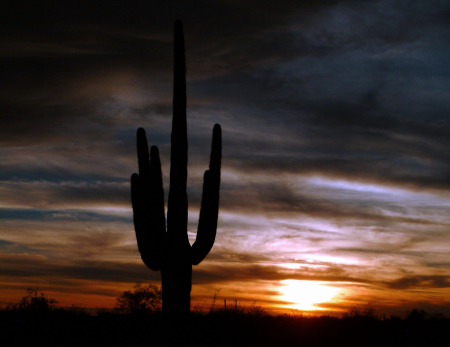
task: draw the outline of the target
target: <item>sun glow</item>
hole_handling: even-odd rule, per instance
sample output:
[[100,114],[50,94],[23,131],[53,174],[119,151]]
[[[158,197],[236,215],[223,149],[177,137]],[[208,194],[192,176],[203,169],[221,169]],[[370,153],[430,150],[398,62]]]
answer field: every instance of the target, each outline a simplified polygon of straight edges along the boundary
[[285,306],[289,308],[301,310],[320,310],[324,309],[314,305],[331,301],[338,293],[341,289],[323,285],[322,282],[293,280],[284,280],[282,282],[283,286],[279,289],[283,294],[283,300],[291,302],[293,303]]

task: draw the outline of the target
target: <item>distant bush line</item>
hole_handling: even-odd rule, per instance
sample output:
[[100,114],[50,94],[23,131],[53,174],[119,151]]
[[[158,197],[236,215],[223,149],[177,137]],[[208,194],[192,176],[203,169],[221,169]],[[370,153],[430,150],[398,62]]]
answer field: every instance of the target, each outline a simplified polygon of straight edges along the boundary
[[[354,308],[340,318],[329,316],[310,316],[294,311],[290,314],[285,314],[276,316],[270,315],[260,306],[255,304],[245,307],[229,306],[227,310],[211,305],[209,312],[193,311],[190,318],[189,337],[192,346],[322,346],[441,346],[440,341],[446,341],[450,327],[450,319],[442,314],[430,314],[423,310],[417,309],[408,312],[404,318],[393,316],[383,320],[372,307]],[[145,343],[149,346],[166,346],[164,339],[164,320],[160,309],[132,310],[117,309],[113,310],[99,309],[97,316],[90,315],[82,308],[75,306],[64,308],[58,307],[56,301],[47,298],[30,289],[27,297],[22,298],[17,304],[11,304],[0,311],[0,323],[2,327],[4,346],[29,346],[34,345],[57,346],[121,346]],[[151,291],[153,287],[142,287]],[[153,307],[158,307],[157,299]],[[173,334],[178,333],[174,327]]]

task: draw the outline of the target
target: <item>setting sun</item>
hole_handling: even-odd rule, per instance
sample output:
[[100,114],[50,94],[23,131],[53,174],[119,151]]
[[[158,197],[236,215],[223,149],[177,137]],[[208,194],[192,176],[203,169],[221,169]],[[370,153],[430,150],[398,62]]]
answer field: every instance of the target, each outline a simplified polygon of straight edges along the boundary
[[330,287],[324,285],[320,282],[312,281],[288,280],[281,281],[285,285],[279,289],[283,294],[283,300],[294,303],[285,307],[301,310],[321,310],[323,309],[314,305],[329,301],[338,294],[339,288]]

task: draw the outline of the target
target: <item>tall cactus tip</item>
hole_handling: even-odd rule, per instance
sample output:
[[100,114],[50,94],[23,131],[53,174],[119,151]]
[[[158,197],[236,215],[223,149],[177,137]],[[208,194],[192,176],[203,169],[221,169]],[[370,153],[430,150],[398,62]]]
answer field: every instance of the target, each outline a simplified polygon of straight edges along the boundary
[[216,123],[213,128],[213,133],[217,133],[221,132],[221,128],[220,124],[218,124]]
[[139,127],[137,131],[137,136],[145,136],[145,130],[141,127]]
[[176,31],[176,29],[182,29],[183,25],[182,21],[179,19],[178,18],[175,22],[174,26]]

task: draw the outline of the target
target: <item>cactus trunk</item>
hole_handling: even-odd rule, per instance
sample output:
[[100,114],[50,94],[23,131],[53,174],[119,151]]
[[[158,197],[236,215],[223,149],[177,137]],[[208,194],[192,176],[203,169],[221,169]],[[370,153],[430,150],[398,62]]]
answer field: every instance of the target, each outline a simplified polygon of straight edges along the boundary
[[191,288],[192,266],[193,265],[186,261],[182,262],[181,260],[175,264],[170,264],[168,267],[164,266],[161,271],[162,285],[162,298],[163,312],[169,316],[180,315],[180,314],[184,316],[190,312],[190,294]]
[[141,127],[137,133],[137,143],[139,174],[133,174],[131,178],[131,190],[134,221],[137,241],[142,260],[150,269],[161,272],[163,299],[163,311],[168,317],[184,316],[190,313],[190,297],[192,273],[192,265],[197,265],[205,258],[214,244],[217,227],[219,200],[221,156],[222,141],[220,124],[214,125],[210,164],[210,168],[205,173],[199,223],[196,240],[191,247],[187,235],[188,205],[186,189],[188,152],[186,110],[186,80],[183,27],[179,19],[175,23],[174,44],[174,82],[173,115],[171,142],[170,188],[169,193],[166,231],[161,165],[157,147],[153,145],[149,153],[145,132]]

